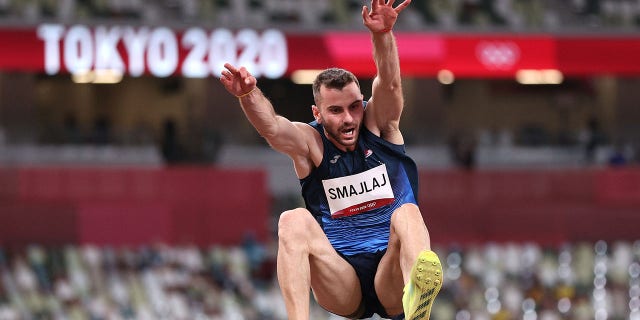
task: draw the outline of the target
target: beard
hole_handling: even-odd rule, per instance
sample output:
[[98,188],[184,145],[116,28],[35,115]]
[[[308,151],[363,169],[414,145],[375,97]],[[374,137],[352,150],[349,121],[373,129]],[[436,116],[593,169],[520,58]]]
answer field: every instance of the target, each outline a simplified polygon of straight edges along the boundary
[[[359,126],[344,126],[336,129],[330,128],[323,126],[325,133],[330,139],[333,142],[350,150],[352,150],[351,146],[352,147],[356,145],[357,139],[359,135]],[[353,130],[352,134],[347,134],[346,130]]]

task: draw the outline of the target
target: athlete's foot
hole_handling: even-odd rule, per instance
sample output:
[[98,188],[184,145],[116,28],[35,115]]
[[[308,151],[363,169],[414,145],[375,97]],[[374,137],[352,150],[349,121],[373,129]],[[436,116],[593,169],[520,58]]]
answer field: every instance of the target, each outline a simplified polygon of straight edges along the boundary
[[442,287],[443,276],[441,263],[438,257],[433,251],[425,250],[420,253],[411,271],[409,282],[405,285],[403,297],[402,301],[406,320],[424,320],[429,319],[434,299]]

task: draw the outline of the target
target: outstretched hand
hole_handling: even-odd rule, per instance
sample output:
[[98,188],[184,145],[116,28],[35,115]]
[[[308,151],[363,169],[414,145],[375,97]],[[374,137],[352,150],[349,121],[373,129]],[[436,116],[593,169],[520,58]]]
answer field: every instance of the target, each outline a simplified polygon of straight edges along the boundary
[[228,92],[236,96],[236,97],[240,97],[250,92],[256,88],[257,81],[255,77],[249,73],[245,67],[241,67],[238,69],[229,63],[225,63],[224,67],[228,70],[222,70],[220,80]]
[[362,13],[364,25],[372,32],[376,33],[387,32],[391,30],[395,24],[399,13],[407,7],[411,2],[411,0],[405,0],[396,7],[393,7],[395,0],[371,0],[371,10],[365,6],[363,8]]

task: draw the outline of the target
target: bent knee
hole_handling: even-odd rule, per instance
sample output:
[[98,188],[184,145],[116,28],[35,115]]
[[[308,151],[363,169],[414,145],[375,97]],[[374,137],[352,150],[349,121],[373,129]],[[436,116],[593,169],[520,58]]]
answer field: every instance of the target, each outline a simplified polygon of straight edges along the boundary
[[401,206],[393,213],[391,222],[392,224],[396,221],[393,220],[400,220],[397,222],[404,221],[408,221],[414,223],[420,223],[420,222],[424,223],[424,219],[422,214],[418,206],[412,203],[406,203]]
[[398,231],[398,227],[401,230],[405,230],[408,228],[415,231],[418,229],[424,229],[424,233],[428,234],[428,230],[426,222],[418,206],[414,204],[408,203],[403,205],[394,212],[391,219],[391,233]]
[[278,225],[278,235],[281,239],[291,237],[299,238],[308,233],[312,225],[317,223],[312,214],[307,210],[303,208],[297,208],[295,209],[289,210],[282,213],[279,218]]

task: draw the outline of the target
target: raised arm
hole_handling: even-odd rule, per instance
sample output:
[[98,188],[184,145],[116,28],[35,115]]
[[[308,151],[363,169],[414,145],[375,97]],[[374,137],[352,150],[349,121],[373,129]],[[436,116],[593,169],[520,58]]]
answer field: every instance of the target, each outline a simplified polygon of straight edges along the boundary
[[371,0],[371,10],[364,6],[362,12],[364,26],[368,28],[371,34],[373,46],[373,57],[377,70],[377,74],[373,82],[372,95],[367,106],[365,124],[369,130],[379,135],[387,141],[398,144],[403,144],[403,139],[399,129],[399,123],[404,104],[398,52],[395,38],[392,31],[394,25],[400,12],[410,4],[411,0],[405,0],[394,8],[394,0]]
[[243,67],[237,68],[227,63],[221,75],[220,80],[229,93],[237,97],[240,103],[241,107],[247,118],[261,136],[276,150],[288,155],[294,162],[295,169],[299,177],[305,177],[310,171],[313,164],[311,160],[310,146],[315,138],[314,129],[307,124],[298,122],[292,122],[276,113],[271,103],[263,94],[257,86],[257,80]]

